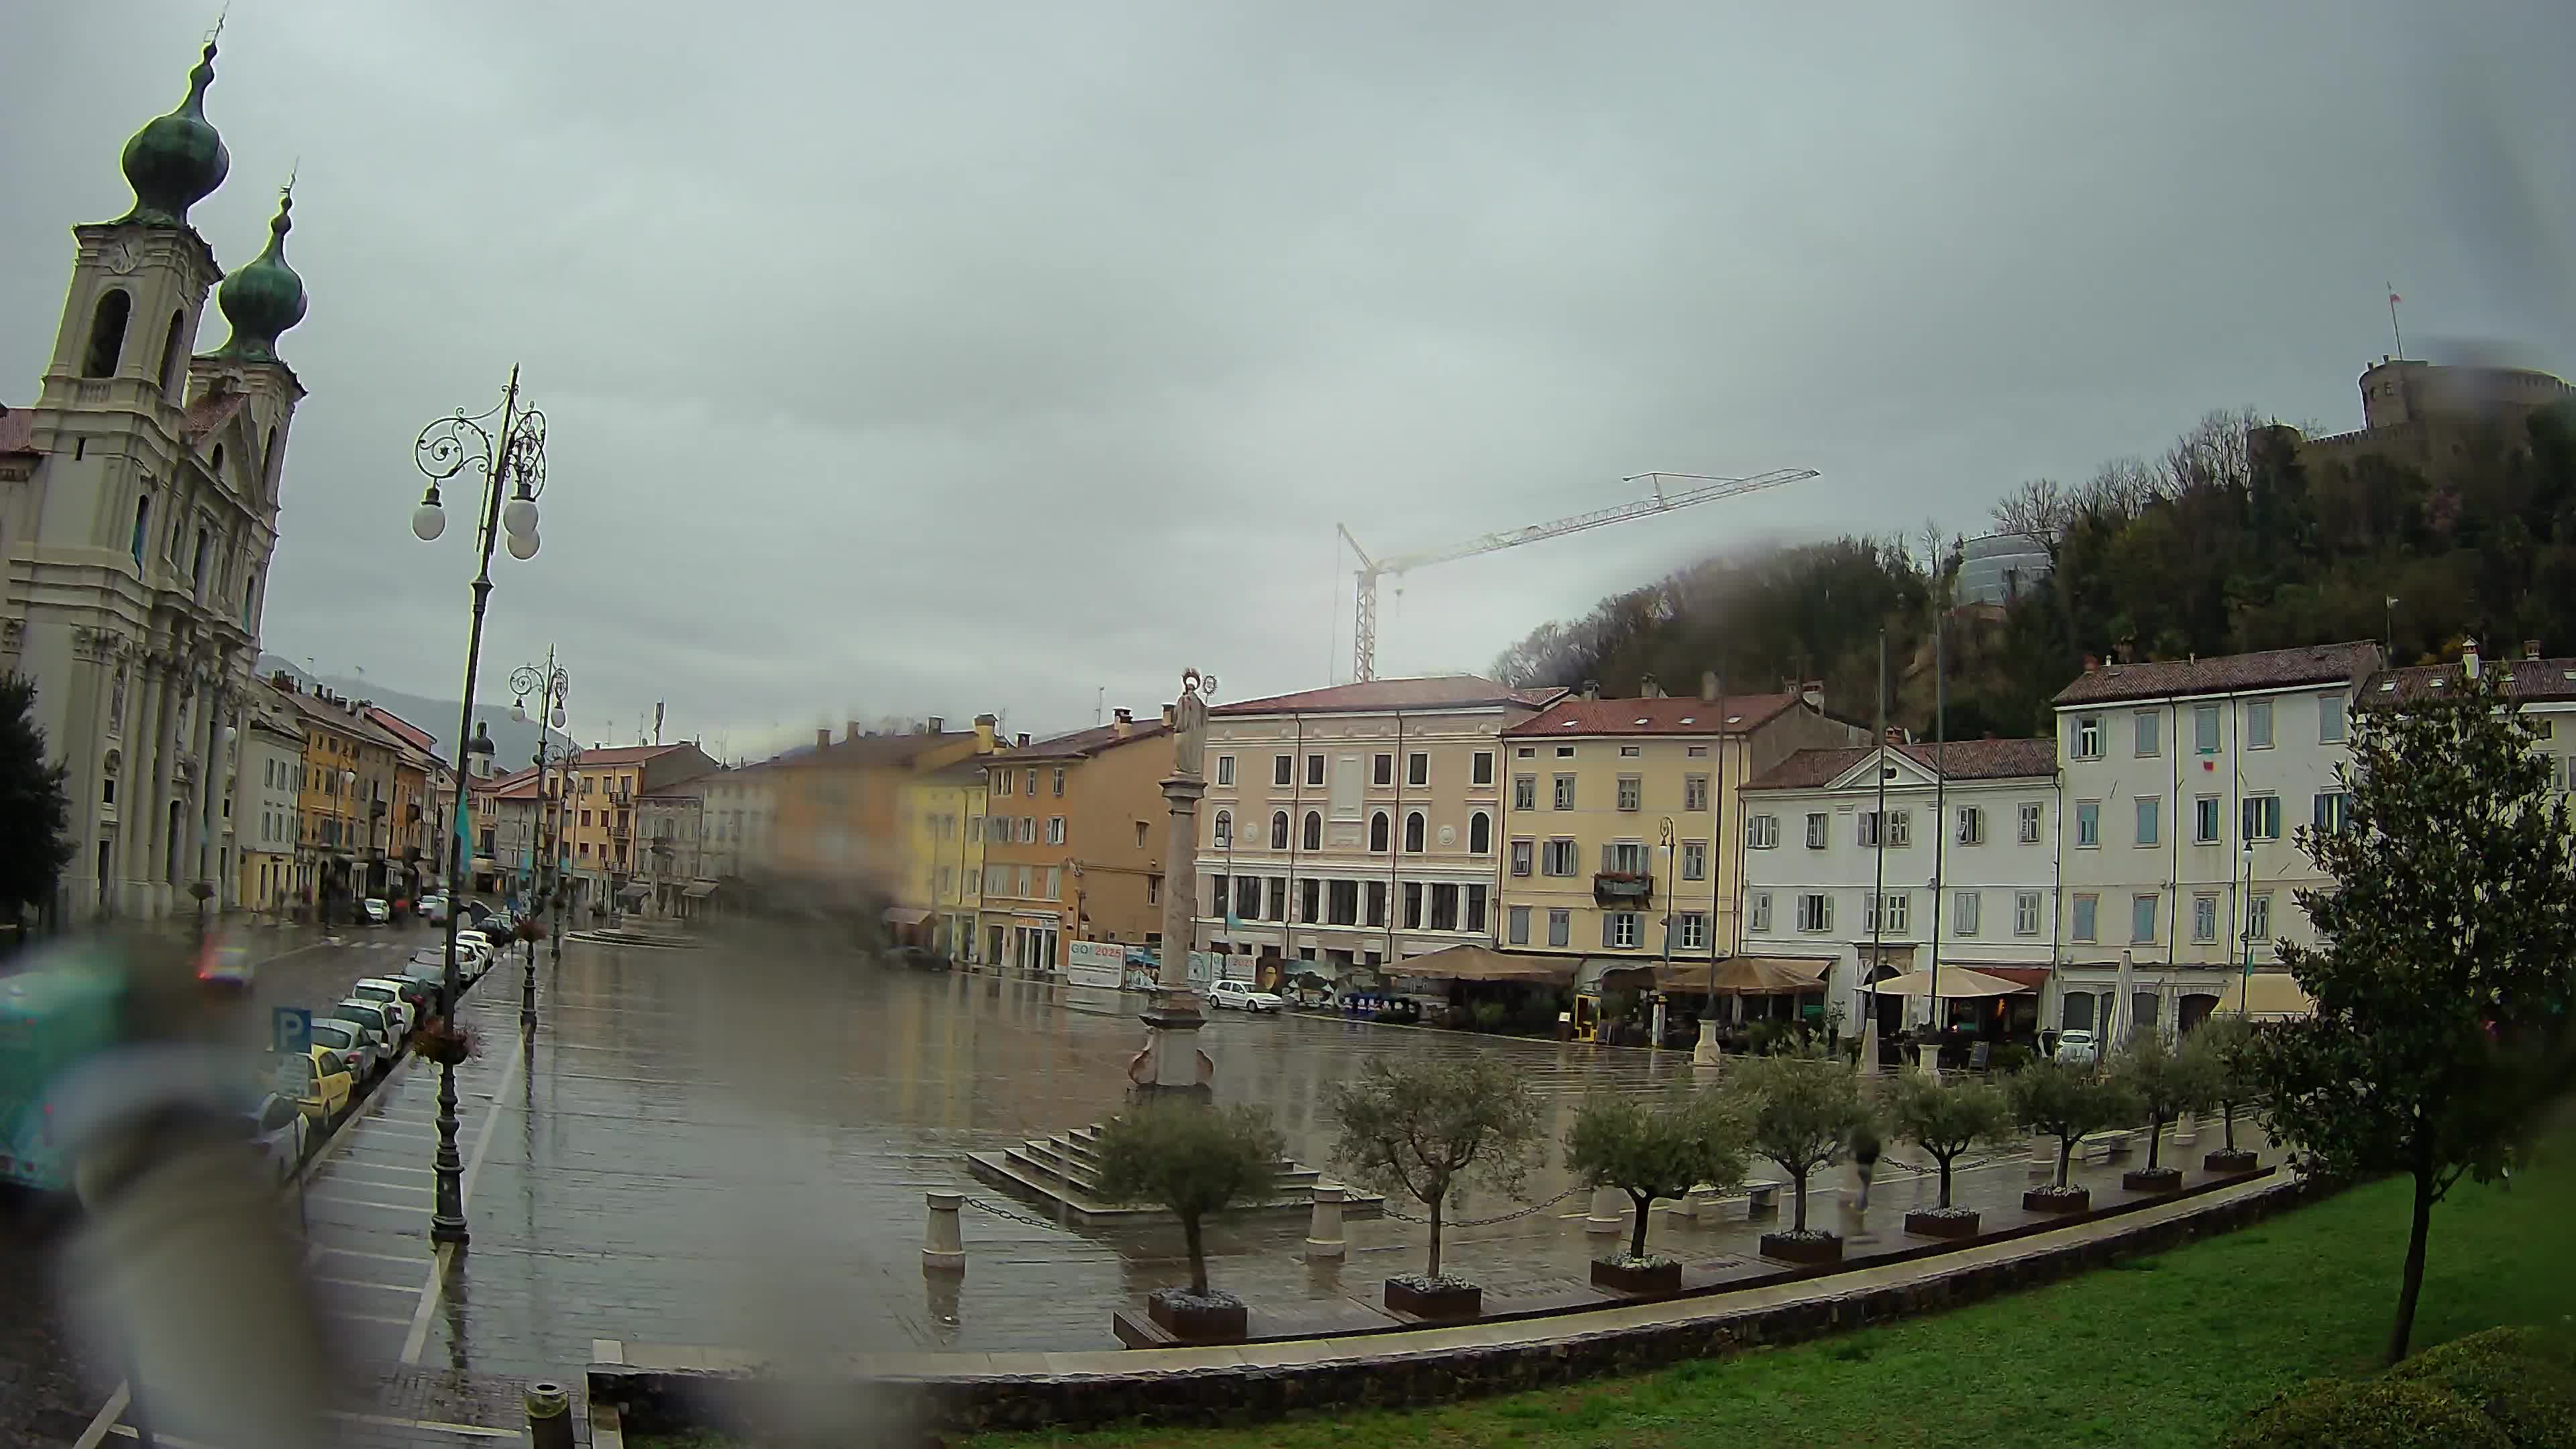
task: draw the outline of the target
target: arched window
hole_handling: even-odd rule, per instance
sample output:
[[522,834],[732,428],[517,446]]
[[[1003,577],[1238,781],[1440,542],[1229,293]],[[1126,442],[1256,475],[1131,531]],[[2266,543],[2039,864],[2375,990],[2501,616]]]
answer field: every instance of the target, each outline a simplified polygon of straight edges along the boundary
[[210,458],[209,471],[220,483],[226,454],[222,444],[218,442],[213,449]]
[[1370,830],[1370,850],[1374,853],[1384,853],[1390,849],[1390,818],[1384,811],[1373,813]]
[[165,393],[178,401],[184,379],[184,344],[185,312],[173,311],[166,335],[162,363],[162,386]]
[[1409,853],[1421,853],[1425,847],[1425,816],[1419,811],[1407,812],[1404,830],[1405,850]]
[[278,448],[278,438],[276,426],[271,426],[267,431],[261,460],[265,489],[270,496],[274,495],[282,461]]
[[1304,818],[1302,832],[1302,848],[1309,851],[1321,850],[1321,830],[1322,820],[1319,812],[1309,811]]
[[95,308],[82,376],[89,378],[113,377],[119,363],[131,312],[131,295],[123,289],[113,289],[102,294]]
[[1221,810],[1214,814],[1213,829],[1214,847],[1221,849],[1230,848],[1232,843],[1232,824],[1230,812]]
[[1276,850],[1285,850],[1289,847],[1290,821],[1288,813],[1284,811],[1276,811],[1271,819],[1270,828],[1270,848]]
[[1470,854],[1482,856],[1491,852],[1492,820],[1488,813],[1480,811],[1473,814],[1470,821],[1469,842]]

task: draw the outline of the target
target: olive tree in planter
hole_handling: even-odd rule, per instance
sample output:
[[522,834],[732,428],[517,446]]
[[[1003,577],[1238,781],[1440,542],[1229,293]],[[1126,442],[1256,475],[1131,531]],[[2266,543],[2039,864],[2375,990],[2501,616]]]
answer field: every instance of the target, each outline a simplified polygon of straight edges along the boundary
[[1759,1249],[1764,1255],[1802,1263],[1835,1263],[1842,1258],[1842,1240],[1838,1233],[1808,1229],[1809,1180],[1812,1174],[1843,1159],[1856,1135],[1873,1126],[1874,1109],[1861,1090],[1856,1072],[1838,1055],[1783,1049],[1779,1054],[1736,1058],[1726,1095],[1744,1125],[1751,1153],[1775,1163],[1789,1179],[1794,1203],[1791,1228],[1762,1235]]
[[2060,1149],[2052,1185],[2024,1193],[2023,1208],[2035,1212],[2080,1213],[2089,1210],[2089,1190],[2069,1181],[2074,1145],[2085,1135],[2135,1120],[2134,1104],[2121,1082],[2089,1066],[2039,1059],[2010,1077],[2006,1090],[2014,1120],[2029,1131],[2056,1137]]
[[1927,1074],[1907,1072],[1894,1077],[1887,1104],[1894,1133],[1919,1145],[1938,1165],[1938,1201],[1933,1208],[1908,1211],[1903,1227],[1907,1234],[1945,1238],[1976,1237],[1980,1220],[1977,1211],[1952,1205],[1953,1171],[1956,1160],[1973,1147],[2000,1141],[2012,1130],[2012,1112],[2002,1090],[1990,1083],[1971,1081],[1949,1084]]
[[1327,1109],[1340,1129],[1331,1160],[1348,1179],[1384,1194],[1404,1194],[1424,1204],[1429,1218],[1428,1260],[1424,1274],[1390,1277],[1384,1284],[1384,1302],[1393,1310],[1434,1318],[1473,1317],[1481,1310],[1481,1288],[1442,1273],[1443,1213],[1456,1186],[1471,1183],[1507,1194],[1518,1192],[1540,1141],[1539,1099],[1522,1071],[1500,1057],[1478,1055],[1457,1061],[1370,1060],[1356,1078],[1334,1085],[1327,1094]]
[[1248,1324],[1242,1299],[1209,1287],[1202,1220],[1235,1204],[1266,1195],[1276,1183],[1286,1144],[1263,1113],[1244,1107],[1218,1108],[1189,1100],[1146,1099],[1111,1120],[1097,1133],[1098,1183],[1103,1196],[1118,1202],[1154,1202],[1168,1209],[1180,1222],[1191,1271],[1188,1289],[1158,1288],[1148,1298],[1149,1314],[1157,1324],[1184,1340],[1215,1343],[1242,1341]]
[[1685,1198],[1696,1186],[1732,1187],[1743,1179],[1746,1156],[1744,1126],[1727,1107],[1711,1094],[1675,1094],[1655,1103],[1612,1094],[1588,1098],[1565,1136],[1566,1166],[1586,1187],[1625,1191],[1634,1204],[1634,1222],[1626,1255],[1594,1260],[1589,1271],[1594,1285],[1628,1293],[1669,1294],[1680,1288],[1680,1261],[1646,1254],[1646,1239],[1654,1200]]
[[2211,1017],[2187,1039],[2186,1050],[2203,1056],[2212,1091],[2212,1103],[2222,1129],[2222,1146],[2204,1155],[2203,1169],[2215,1174],[2239,1174],[2253,1171],[2259,1163],[2255,1153],[2238,1147],[2233,1125],[2246,1112],[2258,1089],[2248,1071],[2248,1054],[2255,1033],[2252,1024],[2242,1016]]
[[2143,1032],[2113,1058],[2110,1070],[2114,1080],[2124,1088],[2149,1130],[2147,1165],[2124,1173],[2121,1186],[2133,1192],[2173,1192],[2181,1186],[2182,1169],[2161,1164],[2160,1149],[2165,1129],[2187,1111],[2200,1110],[2214,1099],[2215,1084],[2210,1059],[2203,1053],[2173,1048],[2153,1029]]

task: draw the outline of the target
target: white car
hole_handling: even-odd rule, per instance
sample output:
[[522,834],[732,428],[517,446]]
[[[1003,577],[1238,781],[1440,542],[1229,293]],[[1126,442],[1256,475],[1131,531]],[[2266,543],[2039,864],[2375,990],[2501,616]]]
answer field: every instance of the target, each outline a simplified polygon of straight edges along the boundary
[[1285,1004],[1284,999],[1275,994],[1254,989],[1250,983],[1236,980],[1223,980],[1214,984],[1209,993],[1209,1001],[1212,1008],[1234,1008],[1256,1013],[1283,1011]]
[[272,1182],[285,1182],[303,1158],[307,1141],[307,1124],[295,1101],[273,1094],[265,1094],[242,1115],[242,1127],[252,1147],[267,1166]]
[[388,923],[391,919],[390,908],[382,898],[369,897],[361,903],[363,918],[367,923],[380,925]]
[[419,1024],[414,1006],[402,983],[386,978],[363,978],[352,984],[348,991],[351,998],[381,1002],[396,1018],[393,1026],[405,1040]]
[[326,1017],[314,1017],[310,1024],[310,1041],[334,1052],[342,1069],[349,1071],[357,1083],[362,1085],[371,1079],[378,1067],[385,1059],[374,1040],[362,1029],[352,1022]]
[[449,898],[443,893],[424,895],[418,903],[418,912],[422,920],[431,924],[444,924],[449,912]]
[[2076,1065],[2091,1065],[2097,1061],[2098,1047],[2094,1034],[2088,1030],[2075,1029],[2061,1032],[2053,1058],[2061,1064]]

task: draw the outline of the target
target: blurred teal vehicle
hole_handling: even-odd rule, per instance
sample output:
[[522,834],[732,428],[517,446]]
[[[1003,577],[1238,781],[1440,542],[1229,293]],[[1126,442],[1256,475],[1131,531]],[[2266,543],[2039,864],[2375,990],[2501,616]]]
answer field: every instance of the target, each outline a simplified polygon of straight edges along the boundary
[[101,942],[30,954],[22,967],[0,976],[0,1134],[0,1179],[47,1193],[70,1192],[69,1164],[55,1131],[52,1090],[70,1067],[124,1044],[128,982],[113,947]]

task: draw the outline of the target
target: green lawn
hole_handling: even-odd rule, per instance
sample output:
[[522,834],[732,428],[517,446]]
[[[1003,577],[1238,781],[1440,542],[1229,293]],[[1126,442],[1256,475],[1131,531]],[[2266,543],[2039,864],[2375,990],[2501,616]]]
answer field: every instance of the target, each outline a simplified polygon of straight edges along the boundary
[[[2405,1183],[2383,1181],[2236,1233],[2019,1296],[1790,1348],[1685,1364],[1655,1373],[1413,1412],[1370,1412],[1221,1431],[1156,1428],[982,1437],[977,1449],[1054,1445],[1250,1449],[1254,1446],[1513,1445],[1536,1448],[1834,1443],[1898,1446],[2206,1446],[2242,1411],[2311,1376],[2372,1372],[2389,1325],[2408,1209]],[[2463,1183],[2436,1213],[2416,1348],[2501,1323],[2566,1323],[2576,1299],[2576,1263],[2565,1228],[2576,1216],[2576,1134],[2558,1133],[2556,1155],[2506,1190]]]

